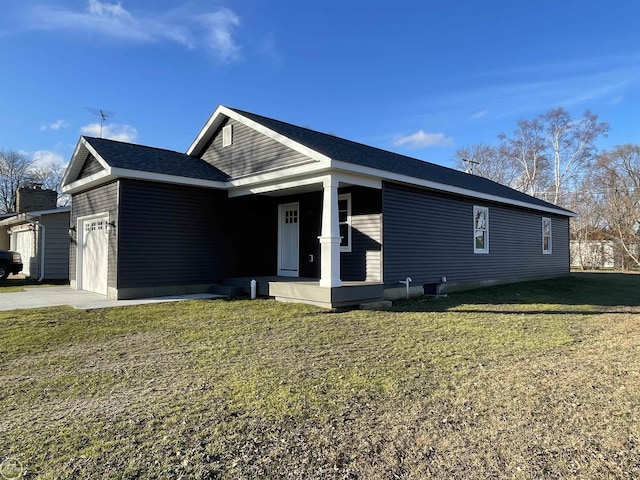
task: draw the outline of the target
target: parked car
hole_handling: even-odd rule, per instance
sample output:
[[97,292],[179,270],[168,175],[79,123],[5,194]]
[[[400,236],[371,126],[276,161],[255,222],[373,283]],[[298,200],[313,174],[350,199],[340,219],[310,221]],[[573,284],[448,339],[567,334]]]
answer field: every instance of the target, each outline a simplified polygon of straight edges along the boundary
[[10,273],[15,275],[23,270],[23,265],[22,261],[21,254],[17,252],[8,250],[0,250],[0,280],[6,280]]

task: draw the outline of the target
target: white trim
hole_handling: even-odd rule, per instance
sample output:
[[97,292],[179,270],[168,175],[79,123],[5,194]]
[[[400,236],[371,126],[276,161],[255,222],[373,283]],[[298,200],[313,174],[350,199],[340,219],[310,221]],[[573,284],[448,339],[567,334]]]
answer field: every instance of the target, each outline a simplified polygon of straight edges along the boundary
[[[546,217],[542,217],[542,253],[548,255],[552,254],[552,240],[553,236],[552,231],[552,222],[551,218]],[[548,249],[545,249],[544,245],[545,235],[545,221],[548,221],[549,225],[549,238]]]
[[226,182],[199,179],[190,177],[183,177],[136,170],[117,168],[110,168],[108,172],[100,172],[90,176],[73,182],[62,189],[64,193],[72,193],[83,190],[118,179],[131,179],[144,180],[172,184],[206,187],[216,189],[228,189],[230,185]]
[[[279,204],[278,207],[278,233],[277,250],[278,248],[277,257],[277,274],[282,276],[299,277],[299,252],[300,230],[300,211],[299,202],[289,202],[291,203]],[[283,243],[282,227],[284,218],[282,213],[287,209],[292,209],[294,206],[297,213],[296,226],[296,230],[297,242],[295,255],[296,261],[296,267],[294,271],[289,269],[285,270],[282,267],[282,263],[283,259],[281,253]]]
[[338,194],[338,215],[340,212],[340,207],[339,209],[340,200],[347,200],[347,218],[346,222],[341,222],[338,219],[338,228],[343,224],[347,224],[347,234],[346,245],[342,245],[342,241],[343,237],[341,236],[341,241],[340,252],[345,252],[350,253],[352,250],[352,202],[351,193]]
[[[489,208],[481,206],[473,205],[473,240],[474,254],[489,254]],[[478,212],[484,212],[485,218],[485,224],[484,228],[479,230],[484,231],[484,247],[479,249],[476,245],[476,238],[478,229],[476,223],[476,217]]]
[[481,200],[485,200],[503,204],[523,207],[529,209],[547,212],[569,217],[576,217],[577,214],[554,208],[541,206],[526,202],[509,199],[499,196],[481,193],[476,191],[430,181],[424,180],[418,178],[377,169],[369,167],[365,167],[341,161],[333,161],[331,167],[345,169],[355,173],[359,173],[368,176],[379,177],[385,180],[408,184],[468,197]]
[[[84,231],[83,224],[87,221],[97,218],[107,217],[107,225],[111,220],[109,211],[104,211],[99,213],[82,216],[76,218],[76,278],[75,282],[76,290],[83,290],[83,281]],[[109,242],[107,238],[107,264],[105,273],[106,277],[105,282],[106,290],[108,291],[109,250]],[[106,231],[104,235],[108,235]],[[103,294],[106,295],[107,291]],[[93,292],[99,294],[101,293],[95,292]]]
[[223,127],[222,132],[222,147],[227,147],[232,145],[233,143],[233,126],[232,124],[228,124]]

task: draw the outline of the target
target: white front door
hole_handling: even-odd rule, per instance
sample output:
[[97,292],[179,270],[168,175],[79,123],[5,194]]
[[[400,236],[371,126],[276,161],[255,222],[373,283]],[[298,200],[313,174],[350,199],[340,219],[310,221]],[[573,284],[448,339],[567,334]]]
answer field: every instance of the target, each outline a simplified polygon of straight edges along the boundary
[[299,274],[299,204],[297,203],[279,205],[278,251],[278,275],[297,277]]
[[108,241],[108,234],[107,225],[109,215],[82,220],[80,226],[81,237],[78,246],[78,260],[79,264],[78,273],[78,288],[100,294],[107,295]]

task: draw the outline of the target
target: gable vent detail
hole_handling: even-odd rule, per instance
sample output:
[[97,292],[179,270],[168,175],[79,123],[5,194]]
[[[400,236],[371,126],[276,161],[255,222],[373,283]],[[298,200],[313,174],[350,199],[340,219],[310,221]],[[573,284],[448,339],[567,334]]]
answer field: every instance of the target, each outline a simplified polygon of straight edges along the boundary
[[226,147],[232,145],[233,139],[233,125],[227,125],[223,127],[222,134],[222,143],[223,147]]

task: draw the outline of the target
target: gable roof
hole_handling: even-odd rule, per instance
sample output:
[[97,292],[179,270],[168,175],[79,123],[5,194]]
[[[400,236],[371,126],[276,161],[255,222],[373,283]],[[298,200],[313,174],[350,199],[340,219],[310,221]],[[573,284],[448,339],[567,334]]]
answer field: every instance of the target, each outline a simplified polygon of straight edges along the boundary
[[[120,177],[162,181],[170,181],[177,183],[190,184],[222,188],[229,177],[218,169],[200,158],[169,150],[100,138],[82,136],[63,179],[63,191],[69,192]],[[89,155],[93,155],[103,168],[103,170],[84,179],[78,178]]]
[[84,137],[95,150],[111,167],[132,170],[137,170],[154,173],[216,181],[226,181],[228,176],[202,159],[174,151],[94,137]]
[[334,136],[230,107],[230,110],[319,153],[334,160],[382,171],[388,172],[475,192],[554,210],[558,210],[572,216],[574,213],[558,206],[483,177],[470,174],[453,169]]

